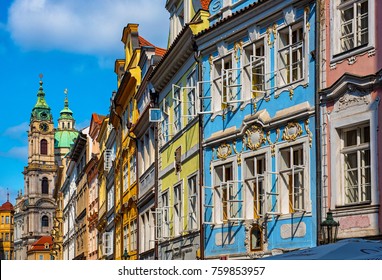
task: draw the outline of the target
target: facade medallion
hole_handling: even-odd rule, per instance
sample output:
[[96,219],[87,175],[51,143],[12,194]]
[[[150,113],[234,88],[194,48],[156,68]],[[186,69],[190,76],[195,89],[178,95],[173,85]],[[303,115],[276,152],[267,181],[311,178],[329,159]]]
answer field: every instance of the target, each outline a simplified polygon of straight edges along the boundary
[[232,154],[232,150],[230,145],[228,144],[222,144],[218,147],[217,152],[217,157],[222,160],[224,160]]
[[293,123],[288,123],[288,125],[284,128],[282,139],[289,142],[295,141],[297,138],[298,137],[302,135],[302,129],[300,124],[292,122]]
[[260,148],[262,144],[266,142],[266,141],[262,127],[261,127],[254,125],[251,128],[247,129],[245,133],[244,140],[245,143],[248,148],[254,151]]

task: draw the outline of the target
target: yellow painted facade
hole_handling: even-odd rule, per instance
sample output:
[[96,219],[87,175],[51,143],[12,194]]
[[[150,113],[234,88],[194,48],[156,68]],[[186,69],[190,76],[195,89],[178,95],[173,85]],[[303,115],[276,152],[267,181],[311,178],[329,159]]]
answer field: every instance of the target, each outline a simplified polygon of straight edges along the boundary
[[[116,131],[117,142],[115,165],[115,259],[123,259],[125,250],[130,259],[137,259],[137,206],[136,157],[137,151],[135,135],[130,130],[133,125],[137,122],[138,117],[136,105],[136,91],[141,82],[141,70],[138,65],[140,54],[140,48],[143,41],[138,35],[138,24],[128,24],[123,31],[122,41],[125,46],[125,57],[124,61],[118,59],[115,64],[115,71],[118,76],[118,90],[113,100],[114,109],[111,115],[111,121]],[[123,66],[123,72],[120,71]]]
[[0,214],[1,218],[0,229],[0,260],[9,260],[14,259],[14,244],[13,246],[14,238],[14,209],[12,204],[7,200],[0,208]]

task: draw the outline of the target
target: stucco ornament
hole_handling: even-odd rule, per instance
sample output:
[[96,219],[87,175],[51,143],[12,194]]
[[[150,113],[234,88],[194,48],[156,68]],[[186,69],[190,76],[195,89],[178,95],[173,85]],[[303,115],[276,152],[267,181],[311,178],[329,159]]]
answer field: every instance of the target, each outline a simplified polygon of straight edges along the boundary
[[232,150],[230,145],[228,144],[221,144],[217,149],[217,157],[222,160],[224,160],[232,154]]
[[266,139],[269,144],[271,148],[271,156],[274,157],[275,155],[276,143],[278,142],[280,133],[280,129],[278,127],[276,130],[276,138],[274,142],[271,141],[270,136],[271,132],[269,130],[266,135]]
[[254,125],[249,128],[249,129],[246,130],[244,138],[245,143],[248,148],[254,151],[260,148],[262,144],[266,142],[266,138],[264,137],[264,133],[262,127],[256,125]]
[[356,89],[353,85],[349,84],[347,92],[337,101],[335,106],[336,110],[337,111],[338,111],[349,108],[349,107],[365,105],[369,104],[371,100],[370,96],[371,95],[366,92],[359,90]]
[[302,130],[301,125],[295,122],[290,122],[292,123],[288,123],[283,132],[283,134],[282,139],[289,142],[295,141],[297,138],[298,137],[302,135]]
[[312,140],[313,136],[312,138],[313,135],[309,127],[309,119],[307,119],[304,123],[305,130],[306,132],[309,137],[309,146],[312,147]]

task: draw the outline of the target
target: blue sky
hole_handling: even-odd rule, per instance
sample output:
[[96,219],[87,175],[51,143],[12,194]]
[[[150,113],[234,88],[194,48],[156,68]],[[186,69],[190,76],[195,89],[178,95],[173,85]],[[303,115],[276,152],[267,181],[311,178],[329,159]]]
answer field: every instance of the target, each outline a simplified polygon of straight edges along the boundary
[[88,126],[92,113],[107,114],[111,92],[117,88],[116,77],[114,73],[114,63],[117,58],[123,58],[123,45],[121,39],[123,27],[130,23],[138,23],[140,35],[158,47],[166,48],[169,25],[169,15],[165,7],[166,0],[14,0],[0,0],[0,91],[1,95],[0,132],[0,205],[6,201],[7,189],[10,194],[10,201],[14,203],[17,192],[24,189],[22,172],[27,163],[27,133],[31,111],[37,100],[36,96],[39,86],[39,73],[43,74],[43,84],[47,102],[51,109],[56,123],[65,98],[63,89],[68,88],[69,106],[74,113],[78,129]]

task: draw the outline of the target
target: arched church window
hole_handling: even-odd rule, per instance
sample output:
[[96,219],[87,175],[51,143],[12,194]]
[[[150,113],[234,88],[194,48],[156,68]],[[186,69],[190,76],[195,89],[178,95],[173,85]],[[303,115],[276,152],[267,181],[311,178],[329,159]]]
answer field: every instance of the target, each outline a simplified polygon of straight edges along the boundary
[[42,194],[49,194],[49,185],[48,180],[45,176],[42,180]]
[[48,150],[47,147],[48,145],[47,140],[43,139],[42,139],[40,143],[40,151],[42,155],[47,155]]
[[44,227],[48,227],[49,225],[49,220],[48,216],[44,215],[43,217],[42,215],[41,222],[41,226]]

